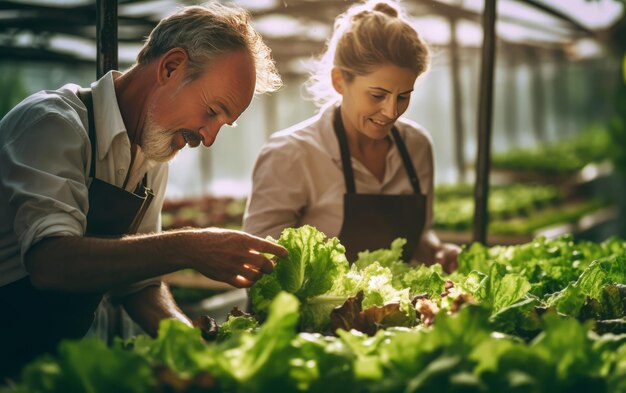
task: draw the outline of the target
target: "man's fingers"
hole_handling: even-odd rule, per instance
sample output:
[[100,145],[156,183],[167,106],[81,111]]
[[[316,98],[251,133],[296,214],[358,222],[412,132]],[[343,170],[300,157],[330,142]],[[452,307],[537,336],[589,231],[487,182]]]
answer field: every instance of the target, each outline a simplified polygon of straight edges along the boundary
[[275,255],[280,257],[284,257],[288,255],[288,250],[282,246],[278,244],[268,240],[258,238],[258,243],[253,249],[260,253],[267,253]]
[[266,257],[255,250],[250,250],[249,252],[251,255],[247,264],[254,268],[254,269],[266,274],[270,274],[273,270],[275,263],[271,260]]
[[247,288],[253,285],[255,283],[241,275],[238,275],[228,282],[232,285],[237,288]]
[[274,263],[270,260],[264,257],[262,263],[260,267],[261,272],[262,272],[266,274],[271,274],[274,268]]
[[247,263],[243,265],[244,269],[241,271],[240,275],[244,277],[249,280],[254,282],[261,278],[263,274],[257,267]]

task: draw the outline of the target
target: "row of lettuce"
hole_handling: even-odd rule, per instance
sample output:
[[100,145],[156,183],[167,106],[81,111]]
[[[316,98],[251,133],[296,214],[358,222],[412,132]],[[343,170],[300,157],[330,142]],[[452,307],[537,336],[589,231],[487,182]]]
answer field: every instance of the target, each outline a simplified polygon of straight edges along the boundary
[[[529,235],[540,229],[559,224],[563,224],[576,221],[585,215],[598,210],[607,206],[607,199],[598,197],[588,198],[574,198],[553,185],[539,184],[514,183],[505,185],[497,185],[490,187],[488,206],[490,220],[488,230],[491,235]],[[433,225],[436,230],[465,231],[471,229],[474,218],[474,203],[473,186],[469,185],[441,185],[437,187],[435,195],[435,215]]]
[[459,256],[459,269],[451,274],[445,274],[439,265],[412,267],[400,259],[405,239],[396,239],[389,249],[361,252],[356,262],[350,266],[343,253],[344,248],[336,238],[328,239],[313,227],[284,230],[278,242],[290,250],[290,254],[278,263],[272,274],[265,276],[252,287],[250,293],[253,312],[262,316],[275,296],[282,291],[294,294],[301,303],[300,330],[331,333],[339,327],[349,330],[354,326],[345,325],[347,317],[340,314],[347,298],[358,300],[363,311],[374,306],[384,309],[376,312],[376,326],[399,326],[412,327],[425,322],[430,311],[450,311],[465,303],[479,303],[490,310],[494,330],[528,339],[539,332],[537,313],[549,308],[578,319],[609,320],[618,319],[626,316],[626,241],[615,238],[599,243],[585,241],[575,242],[570,235],[552,239],[540,237],[525,245],[487,247],[477,243],[473,244]]
[[[489,232],[498,235],[517,235],[530,234],[540,228],[559,223],[571,222],[590,212],[606,206],[607,201],[600,198],[591,198],[567,204],[569,196],[553,185],[515,183],[504,185],[491,186],[488,204],[490,219]],[[245,198],[217,197],[206,197],[166,202],[162,215],[163,226],[168,230],[190,226],[197,227],[217,226],[235,229],[240,229],[246,202]],[[433,224],[436,230],[465,231],[471,229],[474,213],[474,205],[473,186],[468,184],[454,185],[437,185],[435,196],[435,208],[437,212]]]
[[[514,181],[519,182],[490,187],[488,206],[490,221],[488,230],[490,234],[502,236],[530,236],[544,228],[556,225],[576,222],[584,216],[601,209],[611,202],[609,198],[590,197],[580,194],[577,190],[553,186],[556,181],[574,184],[579,181],[579,173],[590,164],[609,163],[615,159],[620,147],[615,146],[607,126],[597,125],[583,130],[575,136],[550,142],[545,142],[533,147],[521,147],[502,152],[497,152],[492,155],[492,169],[508,183]],[[466,231],[472,227],[474,213],[473,189],[471,185],[438,185],[435,195],[435,210],[434,227],[439,230],[454,231]],[[524,179],[533,183],[519,183]]]
[[551,142],[546,142],[534,147],[521,147],[494,154],[492,158],[492,165],[494,169],[501,169],[531,171],[553,174],[570,174],[581,169],[589,163],[600,162],[609,159],[614,159],[618,157],[623,147],[615,144],[614,139],[606,125],[596,125],[584,130],[575,136]]
[[201,331],[171,320],[163,321],[157,339],[142,336],[108,347],[96,341],[63,342],[56,357],[46,356],[26,366],[18,383],[10,387],[11,392],[196,392],[337,392],[626,392],[626,241],[614,238],[601,243],[578,241],[566,236],[555,239],[538,238],[525,245],[486,247],[476,243],[461,253],[458,271],[446,275],[439,265],[412,267],[400,260],[404,239],[396,239],[389,249],[362,252],[356,262],[350,265],[337,238],[328,239],[313,227],[284,230],[278,242],[290,250],[289,257],[279,259],[273,273],[262,278],[250,290],[253,315],[232,316],[220,327],[216,341],[208,343],[201,340]]

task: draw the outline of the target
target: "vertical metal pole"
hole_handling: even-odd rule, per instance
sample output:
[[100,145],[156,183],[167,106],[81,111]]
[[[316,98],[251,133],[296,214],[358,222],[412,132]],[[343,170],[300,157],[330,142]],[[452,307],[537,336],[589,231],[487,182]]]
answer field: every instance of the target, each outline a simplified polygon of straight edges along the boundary
[[118,69],[118,46],[117,25],[118,21],[117,0],[96,0],[96,12],[97,24],[96,28],[97,48],[97,77],[98,79],[112,69]]
[[475,191],[474,189],[475,204],[473,240],[485,244],[487,243],[487,228],[489,219],[487,207],[488,203],[490,160],[492,121],[493,89],[495,54],[495,40],[496,0],[485,0],[483,16],[483,40],[481,74],[480,78],[481,82],[479,102],[478,131],[478,144]]
[[460,72],[459,49],[456,34],[456,17],[451,17],[449,22],[451,35],[449,48],[450,54],[451,75],[452,83],[452,107],[454,119],[455,151],[455,159],[460,182],[465,184],[466,176],[465,157],[464,150],[465,146],[464,127],[462,116],[463,105],[462,107]]

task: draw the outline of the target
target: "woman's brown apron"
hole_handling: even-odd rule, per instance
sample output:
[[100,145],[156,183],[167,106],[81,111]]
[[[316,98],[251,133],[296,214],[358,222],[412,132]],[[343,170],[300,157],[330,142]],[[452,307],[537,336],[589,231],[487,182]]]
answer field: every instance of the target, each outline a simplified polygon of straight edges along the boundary
[[[0,310],[2,314],[0,332],[0,376],[11,376],[15,377],[24,364],[42,353],[54,353],[61,339],[77,339],[83,337],[92,324],[95,311],[102,298],[103,293],[82,293],[34,289],[28,276],[22,279],[0,288]],[[136,232],[153,198],[153,192],[147,187],[146,175],[134,194],[95,177],[96,151],[96,135],[91,89],[80,89],[79,96],[87,108],[89,121],[89,135],[91,146],[91,158],[90,176],[92,180],[89,190],[89,210],[87,216],[87,227],[85,236],[94,237],[118,237]]]
[[393,127],[391,132],[400,154],[414,192],[413,194],[399,195],[369,194],[357,194],[351,162],[351,157],[339,106],[335,112],[334,123],[334,129],[339,142],[346,189],[344,196],[344,217],[339,239],[346,248],[346,255],[349,262],[353,263],[356,259],[358,252],[383,248],[388,248],[393,240],[399,237],[404,237],[407,241],[403,251],[403,260],[409,262],[415,251],[425,226],[426,208],[426,196],[421,192],[419,179],[415,171],[405,145],[401,138],[397,129]]

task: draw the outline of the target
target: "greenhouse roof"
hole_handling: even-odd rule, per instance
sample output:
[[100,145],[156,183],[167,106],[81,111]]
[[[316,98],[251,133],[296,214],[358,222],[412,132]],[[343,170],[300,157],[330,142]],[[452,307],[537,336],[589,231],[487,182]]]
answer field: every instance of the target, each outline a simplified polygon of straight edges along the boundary
[[[5,0],[0,3],[0,57],[4,59],[75,61],[93,62],[96,56],[95,1],[75,0]],[[616,0],[498,0],[496,32],[500,41],[513,44],[549,47],[566,47],[577,56],[592,56],[601,53],[602,42],[597,39],[623,15],[623,5]],[[249,10],[253,16],[255,26],[272,49],[278,64],[285,70],[296,62],[320,53],[331,32],[333,19],[355,1],[340,0],[237,0],[232,2]],[[416,26],[430,45],[446,46],[451,38],[450,20],[457,20],[456,37],[461,47],[478,48],[482,43],[481,14],[484,0],[406,0],[402,3],[413,17]],[[119,61],[123,64],[133,63],[142,41],[159,19],[174,12],[180,6],[200,3],[198,1],[150,0],[119,0],[118,5],[118,23]]]

